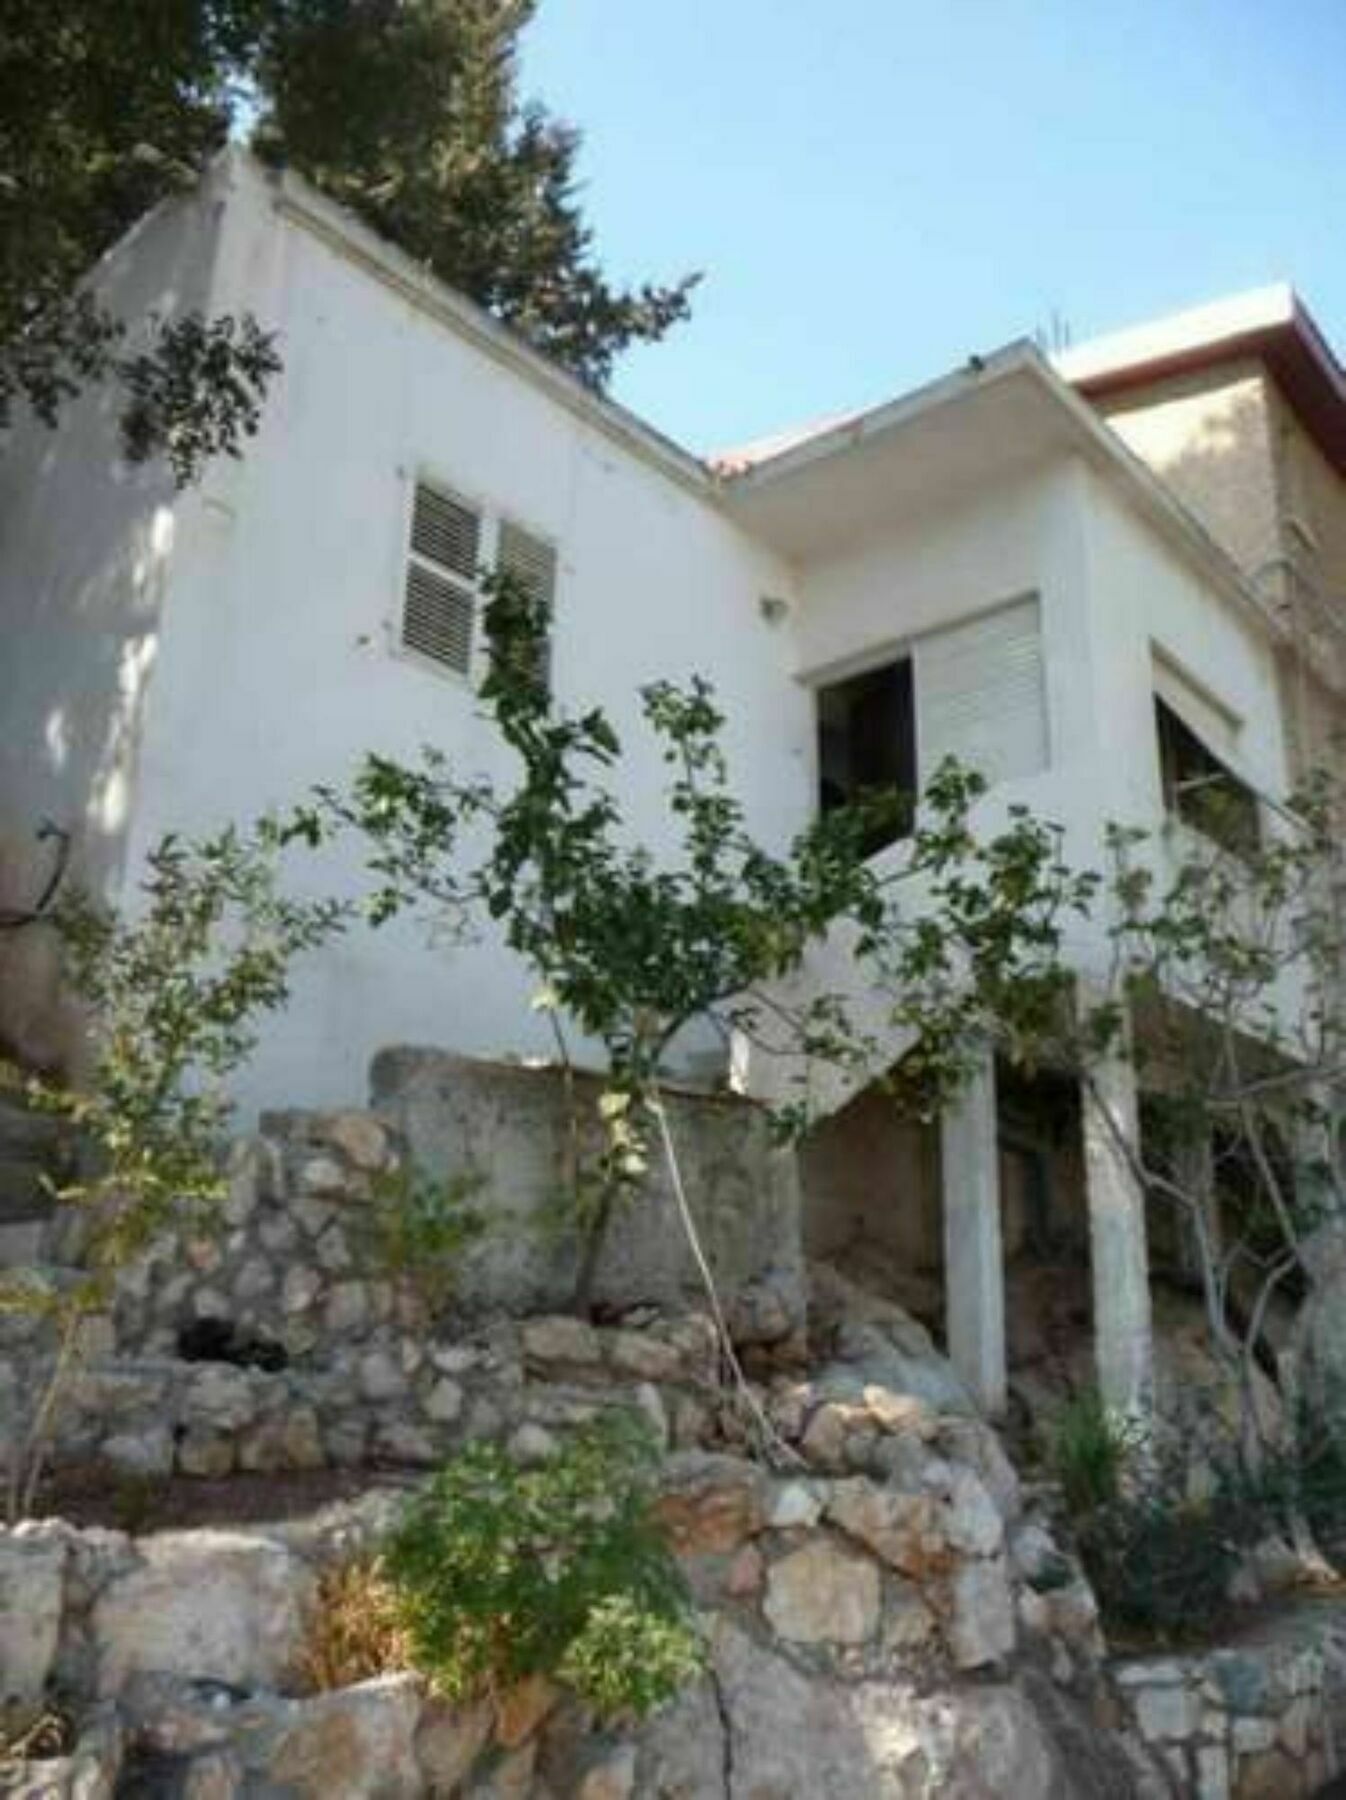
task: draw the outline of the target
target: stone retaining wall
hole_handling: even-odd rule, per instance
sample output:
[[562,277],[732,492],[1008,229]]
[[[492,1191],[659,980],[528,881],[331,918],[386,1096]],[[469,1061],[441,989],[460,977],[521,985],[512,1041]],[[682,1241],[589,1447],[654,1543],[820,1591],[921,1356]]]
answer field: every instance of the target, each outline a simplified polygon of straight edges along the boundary
[[[707,1645],[706,1677],[646,1726],[603,1728],[572,1699],[541,1677],[493,1699],[456,1707],[433,1698],[415,1674],[393,1675],[317,1697],[296,1692],[294,1674],[324,1567],[378,1541],[402,1496],[380,1491],[302,1523],[133,1537],[48,1521],[0,1532],[0,1666],[5,1694],[30,1701],[56,1682],[86,1707],[80,1751],[66,1770],[34,1771],[30,1794],[104,1794],[132,1768],[146,1791],[230,1797],[283,1791],[303,1800],[463,1795],[475,1800],[612,1800],[677,1795],[739,1800],[751,1795],[825,1793],[833,1800],[948,1793],[1123,1795],[1130,1790],[1107,1773],[1119,1747],[1091,1722],[1085,1696],[1099,1649],[1093,1610],[1079,1601],[1052,1614],[1020,1605],[1033,1588],[1024,1567],[1040,1550],[1008,1490],[997,1499],[970,1463],[951,1461],[929,1443],[902,1484],[808,1474],[773,1475],[739,1457],[691,1452],[670,1458],[658,1507],[693,1588]],[[1030,1667],[1065,1660],[1057,1702],[1075,1718],[1068,1752]],[[1086,1771],[1081,1744],[1096,1754]]]
[[[471,1190],[469,1203],[489,1222],[485,1233],[466,1248],[449,1305],[458,1320],[550,1310],[570,1302],[581,1252],[574,1230],[556,1222],[572,1128],[566,1087],[556,1071],[483,1063],[428,1051],[398,1050],[381,1053],[373,1068],[376,1110],[265,1114],[260,1136],[235,1148],[225,1204],[159,1239],[123,1280],[115,1316],[118,1347],[134,1353],[173,1354],[183,1328],[207,1319],[276,1341],[295,1362],[376,1336],[388,1328],[425,1329],[427,1298],[414,1284],[394,1278],[378,1253],[374,1211],[388,1203],[383,1179],[398,1166]],[[669,1096],[667,1108],[692,1207],[736,1337],[742,1344],[778,1344],[800,1331],[806,1310],[797,1178],[793,1158],[773,1148],[761,1110],[745,1102],[682,1093]],[[643,1191],[616,1212],[595,1272],[592,1300],[611,1309],[704,1304],[705,1297],[661,1159],[655,1156]],[[580,1138],[593,1136],[597,1083],[580,1075],[574,1081]]]
[[1309,1603],[1294,1608],[1257,1636],[1236,1646],[1193,1655],[1119,1660],[1111,1668],[1123,1712],[1137,1739],[1158,1754],[1173,1780],[1176,1794],[1200,1800],[1301,1800],[1341,1768],[1346,1745],[1336,1740],[1346,1726],[1346,1620],[1339,1607]]

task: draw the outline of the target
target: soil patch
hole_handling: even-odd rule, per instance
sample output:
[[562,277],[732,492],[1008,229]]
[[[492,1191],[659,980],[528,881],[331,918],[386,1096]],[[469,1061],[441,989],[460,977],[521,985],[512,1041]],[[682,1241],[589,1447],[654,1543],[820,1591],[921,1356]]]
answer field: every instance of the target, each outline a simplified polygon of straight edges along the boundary
[[265,1523],[306,1516],[336,1502],[354,1499],[374,1487],[415,1486],[419,1478],[408,1469],[374,1464],[357,1468],[230,1475],[225,1478],[110,1476],[105,1468],[65,1468],[45,1481],[33,1511],[36,1517],[60,1516],[77,1525],[110,1527],[137,1534],[159,1530]]

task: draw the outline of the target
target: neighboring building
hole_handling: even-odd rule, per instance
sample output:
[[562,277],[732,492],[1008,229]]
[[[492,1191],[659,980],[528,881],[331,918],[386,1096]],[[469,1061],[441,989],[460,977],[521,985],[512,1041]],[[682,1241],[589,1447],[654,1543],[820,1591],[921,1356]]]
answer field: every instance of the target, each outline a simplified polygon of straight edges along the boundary
[[1328,762],[1340,768],[1342,711],[1346,698],[1346,375],[1311,317],[1291,288],[1277,285],[1083,345],[1059,358],[1060,372],[1094,403],[1130,448],[1155,470],[1245,572],[1283,632],[1280,645],[1287,751],[1297,772]]
[[[555,599],[551,678],[560,704],[602,704],[627,740],[619,796],[634,835],[662,847],[661,767],[637,719],[636,690],[653,677],[711,676],[729,721],[726,746],[751,830],[779,848],[825,798],[880,775],[918,782],[950,751],[992,778],[987,814],[1021,800],[1064,823],[1069,854],[1096,861],[1104,820],[1162,821],[1182,758],[1212,758],[1249,797],[1284,795],[1306,747],[1299,716],[1283,707],[1304,662],[1282,615],[1308,581],[1325,598],[1346,582],[1340,454],[1346,437],[1341,375],[1299,309],[1226,367],[1216,346],[1172,377],[1201,396],[1174,416],[1177,436],[1212,434],[1220,406],[1263,421],[1231,453],[1259,500],[1224,511],[1219,465],[1156,446],[1169,391],[1142,360],[1100,363],[1117,431],[1029,344],[1013,345],[875,411],[710,467],[581,387],[306,186],[230,152],[193,197],[159,209],[106,258],[100,285],[129,316],[188,305],[253,313],[279,333],[285,368],[242,463],[217,462],[196,490],[177,496],[158,470],[126,468],[101,397],[84,398],[57,435],[24,425],[0,458],[0,608],[11,650],[0,670],[0,903],[17,907],[42,884],[44,816],[73,833],[73,871],[116,899],[130,894],[146,850],[167,829],[195,835],[344,777],[367,749],[408,757],[433,742],[471,773],[502,770],[501,752],[473,699],[481,657],[475,567],[498,560],[527,568]],[[954,1352],[992,1406],[1004,1395],[1000,1187],[1008,1239],[1044,1180],[1077,1222],[1113,1197],[1112,1224],[1094,1234],[1096,1290],[1116,1315],[1103,1358],[1112,1390],[1132,1393],[1145,1378],[1144,1208],[1087,1129],[1082,1144],[1014,1127],[989,1069],[943,1132],[942,1183],[934,1140],[842,1086],[817,1095],[829,1116],[802,1161],[819,1243],[851,1224],[890,1238],[896,1256],[945,1268]],[[547,1055],[525,973],[494,939],[463,953],[430,950],[411,923],[351,936],[302,974],[291,1009],[269,1025],[244,1096],[248,1104],[353,1102],[373,1051],[390,1042],[429,1042],[484,1056]],[[0,941],[4,1032],[35,1059],[60,1056],[40,933]],[[805,979],[845,986],[850,966],[843,941],[821,947]],[[321,869],[325,888],[356,881],[353,850]],[[1074,949],[1086,974],[1104,947],[1083,939]],[[1115,1105],[1132,1118],[1136,1099],[1121,1072]],[[739,1072],[754,1092],[775,1078],[749,1063]],[[683,1068],[704,1068],[707,1044],[687,1043]],[[1292,466],[1306,497],[1281,498]]]

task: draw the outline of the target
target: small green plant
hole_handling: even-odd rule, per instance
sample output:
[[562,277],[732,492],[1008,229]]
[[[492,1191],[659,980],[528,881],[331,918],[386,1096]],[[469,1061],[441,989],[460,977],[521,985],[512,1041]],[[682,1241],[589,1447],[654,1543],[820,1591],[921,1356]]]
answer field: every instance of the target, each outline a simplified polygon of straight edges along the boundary
[[1109,1631],[1165,1644],[1206,1637],[1219,1627],[1231,1606],[1231,1584],[1245,1551],[1273,1525],[1265,1509],[1248,1505],[1248,1496],[1224,1476],[1218,1476],[1213,1491],[1198,1499],[1189,1496],[1186,1461],[1177,1451],[1149,1469],[1132,1490],[1102,1506],[1077,1525],[1079,1551]]
[[474,1445],[453,1460],[412,1500],[388,1548],[385,1569],[398,1592],[416,1666],[455,1699],[502,1691],[528,1676],[545,1673],[567,1683],[603,1716],[644,1714],[670,1697],[698,1668],[699,1650],[685,1586],[651,1510],[657,1449],[644,1421],[613,1411],[578,1429],[555,1456],[538,1468],[519,1468],[495,1445]]
[[1084,1389],[1068,1402],[1056,1419],[1051,1446],[1051,1467],[1061,1486],[1067,1510],[1073,1518],[1081,1518],[1119,1500],[1126,1468],[1137,1446],[1137,1428],[1107,1406],[1097,1389]]
[[86,1068],[79,1087],[11,1074],[30,1106],[65,1120],[81,1142],[80,1177],[53,1193],[78,1236],[79,1279],[56,1288],[28,1274],[0,1272],[0,1309],[47,1320],[56,1345],[50,1363],[32,1390],[27,1420],[6,1447],[6,1510],[11,1519],[25,1516],[34,1501],[73,1372],[84,1353],[89,1320],[112,1303],[119,1275],[166,1225],[217,1201],[225,1190],[221,1158],[232,1107],[224,1083],[251,1056],[263,1016],[286,1005],[292,962],[344,927],[347,910],[336,901],[291,898],[282,886],[282,836],[272,821],[262,820],[247,834],[231,828],[196,843],[168,835],[149,853],[136,902],[119,916],[87,897],[71,896],[51,916],[61,940],[68,984],[88,1012]]
[[578,1636],[572,1641],[559,1666],[558,1675],[603,1718],[629,1713],[641,1718],[699,1675],[702,1659],[697,1641],[683,1619],[666,1617],[643,1606],[626,1594],[615,1594],[595,1604]]
[[375,1178],[368,1234],[371,1256],[386,1273],[412,1287],[430,1321],[440,1316],[456,1293],[465,1250],[487,1229],[486,1217],[469,1203],[485,1186],[485,1176],[475,1171],[437,1181],[412,1165],[384,1172]]

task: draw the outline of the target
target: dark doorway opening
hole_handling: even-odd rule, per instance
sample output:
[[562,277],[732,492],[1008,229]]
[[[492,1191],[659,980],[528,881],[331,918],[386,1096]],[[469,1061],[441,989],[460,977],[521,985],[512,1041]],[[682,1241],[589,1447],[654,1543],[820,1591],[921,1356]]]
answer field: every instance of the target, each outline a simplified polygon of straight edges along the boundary
[[873,827],[863,845],[868,856],[910,833],[918,784],[914,692],[911,658],[902,658],[820,689],[817,693],[819,801],[823,813],[875,793],[895,791],[900,797],[898,806]]

